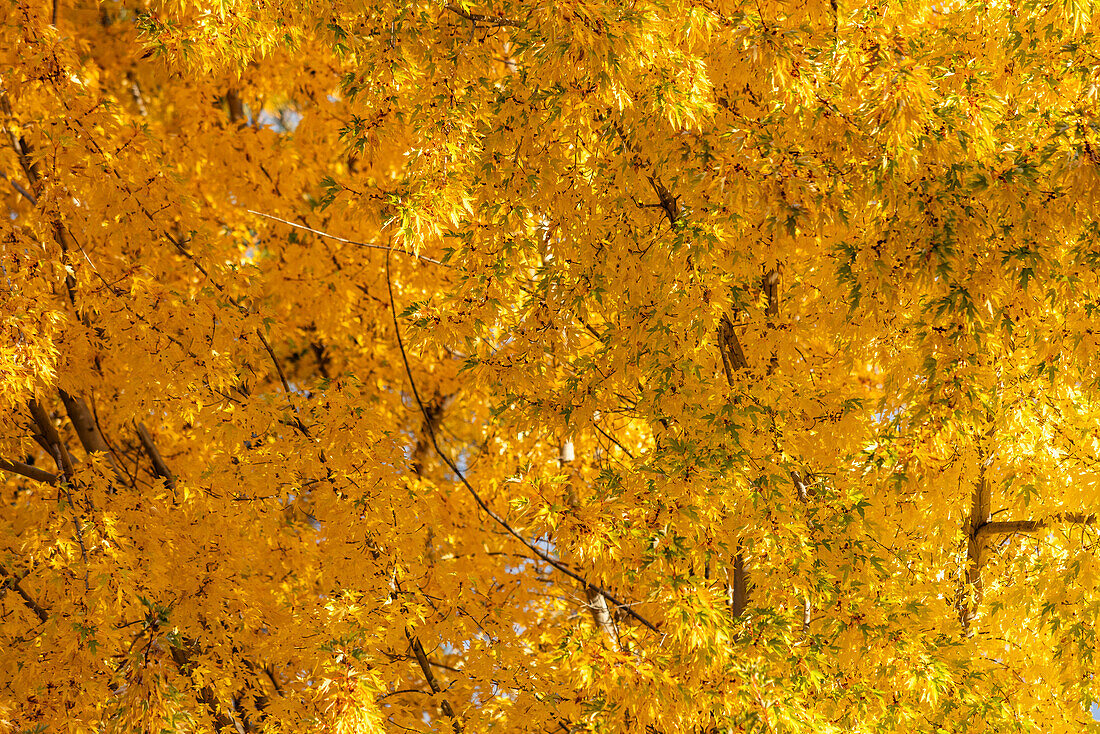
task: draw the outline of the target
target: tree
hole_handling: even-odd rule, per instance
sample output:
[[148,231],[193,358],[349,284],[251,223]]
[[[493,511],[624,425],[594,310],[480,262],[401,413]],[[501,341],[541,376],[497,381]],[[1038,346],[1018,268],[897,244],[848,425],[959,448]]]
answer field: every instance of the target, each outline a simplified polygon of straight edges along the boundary
[[1094,703],[1098,614],[1099,277],[1097,60],[1092,3],[573,1],[566,2],[55,2],[6,4],[0,14],[3,207],[1,367],[0,706],[13,731],[527,731],[600,732],[1083,731]]

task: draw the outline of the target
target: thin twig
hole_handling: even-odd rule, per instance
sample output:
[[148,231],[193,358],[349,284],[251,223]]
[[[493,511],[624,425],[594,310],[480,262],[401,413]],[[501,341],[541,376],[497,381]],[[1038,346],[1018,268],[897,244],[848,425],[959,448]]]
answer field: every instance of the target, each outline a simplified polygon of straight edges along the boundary
[[593,422],[593,427],[601,434],[621,449],[631,460],[635,460],[636,458],[626,447],[610,434],[594,423]]
[[8,180],[13,189],[29,201],[33,206],[37,206],[37,198],[17,181],[14,179],[9,177],[4,173],[0,171],[0,178]]
[[460,481],[477,504],[490,518],[521,543],[540,559],[568,577],[582,584],[586,590],[590,589],[599,593],[626,613],[653,632],[660,634],[659,628],[629,606],[604,589],[590,582],[582,576],[571,570],[561,562],[540,549],[512,527],[509,523],[492,509],[478,493],[455,463],[440,447],[434,430],[430,423],[427,409],[422,400],[413,377],[401,336],[394,299],[390,269],[390,259],[387,255],[386,264],[386,275],[391,314],[394,323],[395,333],[405,369],[415,400],[425,421],[431,441],[436,453]]
[[282,367],[273,350],[270,344],[262,332],[261,328],[257,328],[256,333],[275,366],[283,388],[289,402],[291,390]]
[[403,689],[392,691],[376,698],[374,702],[378,703],[390,697],[397,695],[413,693],[424,695],[431,695],[420,689],[413,688],[411,689]]
[[469,21],[476,26],[477,22],[493,27],[524,27],[525,23],[500,16],[496,16],[484,14],[467,12],[455,3],[451,2],[444,5],[445,9]]
[[414,257],[427,262],[445,267],[449,267],[445,263],[427,256],[400,250],[395,250],[390,247],[348,239],[264,213],[249,209],[245,209],[249,213],[285,224],[292,227],[310,232],[319,236],[352,245],[389,252],[397,252]]

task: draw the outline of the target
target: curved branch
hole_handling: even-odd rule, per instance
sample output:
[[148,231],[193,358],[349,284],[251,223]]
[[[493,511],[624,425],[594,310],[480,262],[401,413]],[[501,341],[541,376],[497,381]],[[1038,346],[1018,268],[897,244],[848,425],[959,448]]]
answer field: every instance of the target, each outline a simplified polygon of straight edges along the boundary
[[[245,209],[249,213],[285,224],[292,227],[310,232],[319,236],[356,246],[389,252],[393,252],[392,248],[372,243],[357,241],[345,238],[277,217],[250,209]],[[442,266],[448,267],[445,263],[430,257],[399,250],[397,252],[411,256],[423,261]]]
[[585,589],[597,592],[644,626],[656,633],[660,633],[659,628],[628,605],[601,587],[590,582],[579,574],[571,570],[561,562],[540,549],[512,527],[506,520],[495,512],[484,500],[455,463],[440,447],[426,407],[415,384],[401,335],[395,306],[390,269],[390,258],[387,254],[386,265],[386,275],[390,306],[397,341],[407,376],[416,402],[425,421],[433,448],[439,457],[458,478],[479,507],[497,524],[521,543],[538,558],[568,577],[582,584]]

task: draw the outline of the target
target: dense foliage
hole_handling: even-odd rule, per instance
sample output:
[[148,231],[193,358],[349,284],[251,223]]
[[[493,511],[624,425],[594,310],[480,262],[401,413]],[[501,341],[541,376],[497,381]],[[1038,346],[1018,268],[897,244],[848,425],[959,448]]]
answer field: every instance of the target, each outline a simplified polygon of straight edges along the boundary
[[1100,379],[1100,59],[1096,51],[1100,8],[1088,1],[487,0],[219,0],[5,0],[0,7],[0,170],[4,212],[0,253],[0,719],[19,732],[591,731],[596,732],[1082,732],[1100,695],[1097,666]]

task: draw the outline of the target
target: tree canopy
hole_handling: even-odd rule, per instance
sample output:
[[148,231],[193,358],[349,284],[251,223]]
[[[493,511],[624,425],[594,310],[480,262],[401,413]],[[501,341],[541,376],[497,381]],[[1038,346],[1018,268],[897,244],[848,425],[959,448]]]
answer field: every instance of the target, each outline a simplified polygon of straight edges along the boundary
[[0,197],[0,721],[16,732],[854,732],[1080,732],[1093,725],[1100,608],[1100,472],[1100,218],[1099,6],[1088,0],[801,2],[702,0],[218,0],[12,0],[0,6]]

